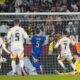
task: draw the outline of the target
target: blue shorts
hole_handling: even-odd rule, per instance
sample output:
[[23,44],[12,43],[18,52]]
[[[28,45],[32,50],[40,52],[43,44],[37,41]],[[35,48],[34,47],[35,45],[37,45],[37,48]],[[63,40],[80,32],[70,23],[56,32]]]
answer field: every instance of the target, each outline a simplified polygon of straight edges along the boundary
[[38,59],[40,55],[40,53],[32,52],[32,56],[36,59]]

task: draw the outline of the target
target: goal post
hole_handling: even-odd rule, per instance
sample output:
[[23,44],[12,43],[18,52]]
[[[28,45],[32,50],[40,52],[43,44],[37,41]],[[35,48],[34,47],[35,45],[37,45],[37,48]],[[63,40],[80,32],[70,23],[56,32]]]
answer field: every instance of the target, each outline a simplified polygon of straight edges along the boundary
[[[4,39],[5,39],[8,29],[14,26],[13,24],[13,20],[16,18],[18,18],[20,21],[20,26],[23,27],[30,37],[34,35],[35,34],[35,30],[36,28],[40,28],[41,34],[42,35],[46,37],[45,46],[44,44],[43,49],[42,54],[41,54],[39,59],[43,67],[44,73],[47,74],[54,74],[56,69],[57,70],[60,72],[63,72],[63,70],[60,66],[57,61],[57,56],[58,54],[56,53],[60,53],[60,48],[56,49],[58,50],[56,52],[52,47],[52,51],[49,51],[49,47],[51,42],[52,41],[54,40],[54,36],[58,33],[60,33],[64,30],[66,30],[68,34],[68,36],[72,36],[76,41],[80,41],[79,38],[80,40],[80,13],[78,12],[67,12],[69,13],[61,12],[40,12],[36,13],[38,12],[30,13],[32,12],[29,12],[25,13],[0,13],[0,32],[2,35]],[[7,58],[7,63],[1,65],[3,66],[1,70],[0,69],[0,74],[6,74],[11,71],[11,60],[9,55],[5,54],[5,52],[3,52],[3,56]],[[31,45],[26,45],[25,43],[24,48],[25,48],[24,51],[25,55],[29,56],[30,60],[31,58],[31,51],[32,53]],[[67,66],[69,71],[71,71],[72,70],[68,63],[65,60],[64,62],[66,66]],[[70,47],[72,51],[72,53],[75,53],[74,50],[75,52],[74,48],[75,50],[74,46],[70,45],[72,46]],[[38,71],[40,74],[39,70]]]

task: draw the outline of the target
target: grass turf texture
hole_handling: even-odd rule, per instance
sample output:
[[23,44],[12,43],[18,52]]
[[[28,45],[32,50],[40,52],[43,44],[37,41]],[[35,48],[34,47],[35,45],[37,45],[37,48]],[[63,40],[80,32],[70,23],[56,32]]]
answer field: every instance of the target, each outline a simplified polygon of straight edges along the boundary
[[44,75],[30,76],[12,76],[14,75],[11,76],[7,75],[9,76],[5,75],[0,75],[0,80],[80,80],[80,75]]

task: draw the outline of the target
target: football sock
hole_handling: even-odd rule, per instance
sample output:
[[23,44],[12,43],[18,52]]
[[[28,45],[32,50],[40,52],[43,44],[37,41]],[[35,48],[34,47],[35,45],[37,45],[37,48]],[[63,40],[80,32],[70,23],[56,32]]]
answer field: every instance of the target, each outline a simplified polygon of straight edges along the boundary
[[14,75],[16,72],[16,63],[13,59],[11,64],[12,66],[12,71]]
[[40,67],[41,74],[43,74],[43,69],[41,64]]
[[74,71],[75,69],[76,71],[76,68],[74,64],[72,63],[70,64]]
[[26,73],[24,69],[24,61],[22,60],[20,60],[20,64],[21,74],[24,75]]
[[58,60],[58,62],[61,66],[64,70],[66,68],[61,60]]

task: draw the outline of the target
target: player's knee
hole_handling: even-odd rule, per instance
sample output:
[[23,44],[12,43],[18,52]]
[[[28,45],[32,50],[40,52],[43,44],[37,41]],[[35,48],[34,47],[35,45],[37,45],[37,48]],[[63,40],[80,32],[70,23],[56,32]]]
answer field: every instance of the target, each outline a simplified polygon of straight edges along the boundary
[[33,57],[33,62],[38,62],[38,59],[37,59]]
[[12,61],[16,61],[16,58],[11,58]]
[[64,58],[60,57],[58,57],[57,60],[60,61],[64,61]]
[[73,64],[72,60],[69,60],[70,65],[72,62]]

